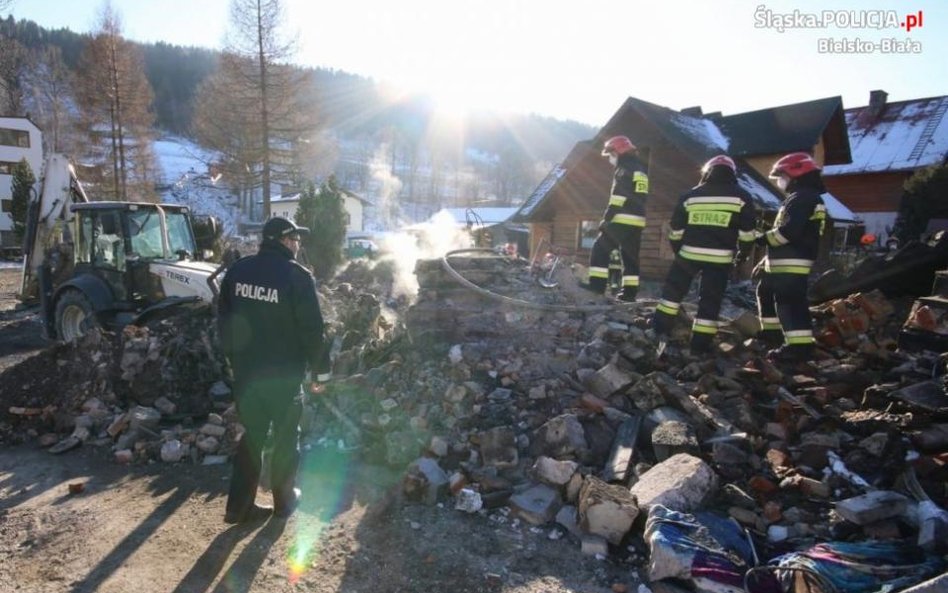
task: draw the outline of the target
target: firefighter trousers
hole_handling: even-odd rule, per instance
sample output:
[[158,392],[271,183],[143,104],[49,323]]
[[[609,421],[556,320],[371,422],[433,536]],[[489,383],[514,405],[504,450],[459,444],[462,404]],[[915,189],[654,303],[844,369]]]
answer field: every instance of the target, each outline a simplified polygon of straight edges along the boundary
[[718,318],[731,268],[730,264],[698,262],[676,256],[666,278],[660,301],[657,307],[653,326],[659,335],[666,336],[670,334],[681,305],[681,301],[687,293],[694,278],[700,273],[698,310],[692,326],[690,348],[692,353],[705,353],[710,351],[714,338],[718,331],[719,323]]
[[238,444],[233,464],[233,472],[226,507],[227,514],[242,515],[254,504],[261,473],[262,454],[270,433],[270,480],[276,512],[295,502],[294,488],[299,464],[299,422],[302,411],[302,398],[299,384],[280,380],[257,380],[235,380],[235,401],[239,420],[245,430]]
[[758,284],[756,292],[759,316],[761,321],[761,339],[774,345],[782,340],[786,352],[800,359],[809,357],[812,353],[815,341],[807,296],[807,274],[781,273],[773,273],[765,272]]
[[610,254],[614,249],[619,249],[623,267],[620,298],[627,301],[634,301],[639,285],[639,252],[643,227],[611,222],[607,222],[602,225],[601,230],[592,247],[589,263],[589,284],[592,289],[604,294],[607,288],[609,273]]

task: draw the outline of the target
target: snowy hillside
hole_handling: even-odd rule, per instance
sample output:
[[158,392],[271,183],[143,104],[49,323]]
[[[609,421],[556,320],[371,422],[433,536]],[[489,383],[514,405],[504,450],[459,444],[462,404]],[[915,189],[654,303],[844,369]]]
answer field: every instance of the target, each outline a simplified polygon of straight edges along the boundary
[[213,160],[212,154],[186,139],[176,137],[165,137],[154,142],[154,150],[160,173],[160,198],[164,202],[188,205],[195,214],[213,215],[222,222],[224,235],[234,235],[237,231],[238,215],[236,199],[223,185],[216,184],[209,174],[207,164]]

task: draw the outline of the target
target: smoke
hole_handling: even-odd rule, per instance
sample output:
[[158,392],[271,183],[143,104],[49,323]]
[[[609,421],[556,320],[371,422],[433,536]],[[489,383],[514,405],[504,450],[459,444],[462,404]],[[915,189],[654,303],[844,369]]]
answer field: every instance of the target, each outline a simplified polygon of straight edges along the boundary
[[378,193],[379,198],[378,211],[383,227],[387,229],[395,229],[399,227],[401,218],[397,200],[403,184],[401,180],[393,174],[387,157],[390,153],[390,148],[388,144],[383,144],[376,151],[369,165],[372,179],[377,183],[379,188]]
[[413,225],[407,229],[387,235],[382,241],[381,250],[392,263],[394,270],[393,296],[408,298],[411,302],[417,298],[418,284],[415,272],[416,263],[420,259],[439,259],[452,250],[468,248],[472,246],[472,238],[463,227],[459,227],[453,217],[445,211],[440,211],[429,221]]

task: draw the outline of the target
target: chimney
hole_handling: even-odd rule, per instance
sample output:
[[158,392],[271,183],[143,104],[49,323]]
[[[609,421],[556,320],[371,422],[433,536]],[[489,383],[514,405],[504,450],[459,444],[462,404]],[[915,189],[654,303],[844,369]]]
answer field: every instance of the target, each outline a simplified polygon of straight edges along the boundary
[[872,90],[870,93],[870,99],[868,109],[869,115],[874,119],[879,117],[884,109],[886,104],[887,92],[880,90]]
[[694,106],[682,109],[681,109],[680,113],[684,115],[695,117],[702,117],[703,114],[701,106]]

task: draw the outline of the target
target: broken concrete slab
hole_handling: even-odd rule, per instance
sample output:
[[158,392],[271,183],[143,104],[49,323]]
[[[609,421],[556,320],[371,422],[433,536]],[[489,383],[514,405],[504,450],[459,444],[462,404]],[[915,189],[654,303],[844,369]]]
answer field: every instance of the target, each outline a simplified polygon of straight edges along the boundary
[[479,441],[482,460],[485,465],[503,468],[516,466],[519,461],[519,457],[515,431],[509,427],[496,427],[479,433]]
[[836,502],[835,510],[841,517],[850,522],[861,526],[902,515],[907,509],[909,502],[908,498],[896,492],[888,491],[875,491]]
[[562,503],[558,492],[551,487],[544,484],[536,484],[522,492],[517,493],[510,497],[508,504],[514,514],[532,525],[543,525],[554,518]]
[[698,441],[693,428],[689,424],[676,421],[667,421],[658,425],[652,433],[651,440],[656,460],[660,462],[680,453],[697,454],[699,450]]
[[603,480],[607,482],[624,482],[628,479],[630,465],[634,456],[636,443],[642,423],[642,414],[636,414],[622,422],[616,434],[611,451],[603,470]]
[[643,474],[638,482],[629,490],[636,498],[641,508],[647,508],[656,504],[660,504],[670,509],[686,512],[699,508],[708,495],[717,489],[719,478],[710,466],[701,459],[688,454],[678,454],[656,465]]
[[605,399],[629,387],[641,379],[641,375],[629,372],[621,368],[613,362],[610,362],[595,373],[587,376],[584,381],[584,386],[591,392],[598,397]]
[[565,460],[562,461],[542,456],[537,459],[532,467],[532,471],[535,478],[539,481],[553,486],[560,487],[565,486],[570,480],[579,467],[575,461]]
[[575,414],[563,414],[549,420],[536,430],[531,439],[531,452],[535,455],[544,455],[559,459],[573,456],[580,458],[588,452],[588,446],[583,425]]
[[626,488],[618,485],[611,485],[593,476],[588,476],[585,480],[579,494],[578,514],[580,526],[585,532],[601,536],[614,545],[618,545],[629,531],[639,511],[636,499]]

